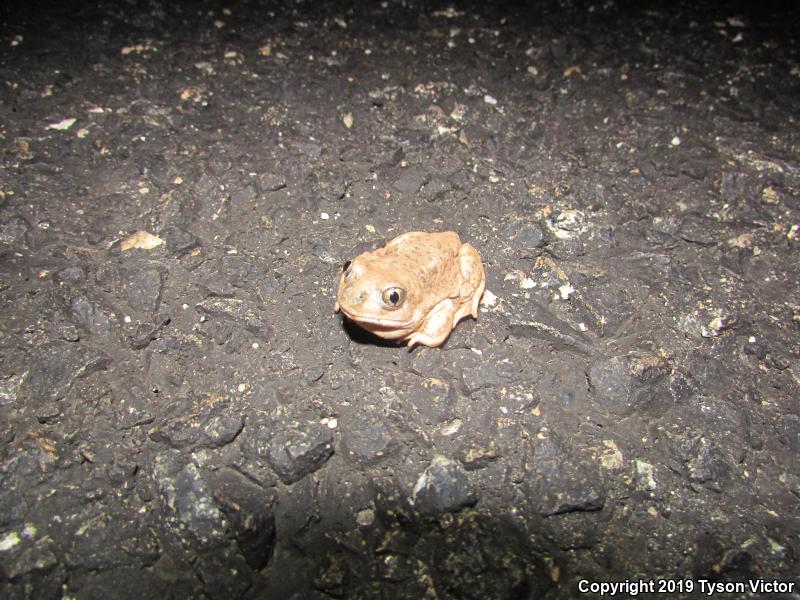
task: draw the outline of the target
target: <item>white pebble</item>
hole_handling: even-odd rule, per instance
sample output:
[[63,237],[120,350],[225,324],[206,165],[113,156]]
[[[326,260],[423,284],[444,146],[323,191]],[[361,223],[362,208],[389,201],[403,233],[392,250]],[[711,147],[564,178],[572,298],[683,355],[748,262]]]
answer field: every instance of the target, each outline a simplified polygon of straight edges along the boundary
[[570,284],[566,284],[559,287],[559,291],[561,299],[566,300],[576,291]]
[[497,296],[489,290],[485,290],[480,303],[483,306],[488,307],[492,307],[496,305],[497,301]]
[[20,543],[20,536],[15,532],[10,532],[0,537],[0,552],[5,552],[9,550],[15,546]]
[[47,125],[46,129],[51,130],[57,130],[61,131],[66,130],[73,126],[76,121],[76,118],[68,118],[56,123]]

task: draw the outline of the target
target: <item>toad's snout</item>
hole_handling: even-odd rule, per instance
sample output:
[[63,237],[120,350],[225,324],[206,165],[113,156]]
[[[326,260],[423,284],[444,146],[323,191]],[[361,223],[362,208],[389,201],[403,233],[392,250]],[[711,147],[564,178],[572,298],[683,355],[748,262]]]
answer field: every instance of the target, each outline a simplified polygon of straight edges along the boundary
[[365,302],[368,296],[367,291],[361,291],[359,292],[354,292],[349,295],[350,303],[353,304],[359,304]]
[[351,290],[345,289],[342,294],[342,303],[348,306],[353,306],[364,303],[368,297],[368,292],[364,290]]

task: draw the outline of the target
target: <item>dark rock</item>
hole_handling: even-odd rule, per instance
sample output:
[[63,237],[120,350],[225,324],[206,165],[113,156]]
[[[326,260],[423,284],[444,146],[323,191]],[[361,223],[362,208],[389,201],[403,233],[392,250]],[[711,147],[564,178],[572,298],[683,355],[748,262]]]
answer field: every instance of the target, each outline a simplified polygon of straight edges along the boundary
[[749,205],[751,199],[759,197],[760,193],[758,180],[748,173],[737,171],[724,170],[721,174],[719,185],[719,192],[721,197],[727,202],[734,205],[741,205],[745,206]]
[[21,216],[14,216],[0,224],[0,243],[11,247],[20,246],[25,246],[26,242],[25,238],[31,228],[30,224]]
[[281,429],[276,430],[266,425],[259,425],[250,436],[245,450],[265,459],[285,484],[291,484],[322,467],[334,452],[333,443],[333,432],[327,427],[317,422],[307,422],[303,424],[297,423],[275,425]]
[[293,144],[294,150],[305,156],[308,159],[313,161],[319,159],[322,153],[322,146],[315,143],[298,142]]
[[59,561],[56,555],[57,548],[53,540],[48,536],[37,533],[30,525],[19,531],[9,530],[0,535],[0,579],[17,579],[24,575],[31,573],[46,573],[55,568]]
[[235,598],[242,598],[252,584],[252,577],[250,569],[241,556],[229,548],[201,553],[193,566],[198,576],[203,583],[203,592],[212,600],[227,600]]
[[548,597],[548,590],[552,584],[543,560],[534,550],[526,534],[510,521],[487,519],[471,514],[463,514],[456,517],[454,524],[434,537],[431,576],[438,597],[468,600],[542,598]]
[[34,441],[24,438],[21,443],[0,467],[0,488],[3,492],[0,496],[0,525],[7,525],[27,519],[30,509],[25,493],[28,489],[50,477],[58,464],[59,457],[57,446],[52,440],[43,437],[39,437]]
[[307,383],[312,383],[319,380],[323,377],[326,371],[324,367],[318,366],[313,366],[305,369],[303,375],[304,378]]
[[191,462],[185,462],[177,451],[169,451],[156,456],[153,473],[157,485],[161,509],[174,534],[186,545],[210,548],[224,544],[227,534],[228,525],[222,513],[215,504],[207,485],[201,475],[197,466]]
[[230,196],[230,200],[233,205],[239,207],[252,205],[258,194],[257,193],[253,184],[245,184],[232,188]]
[[791,360],[786,356],[779,353],[770,353],[767,365],[772,368],[780,370],[784,370],[788,369],[791,364]]
[[107,600],[111,598],[125,599],[144,598],[156,598],[168,600],[182,596],[175,596],[170,589],[170,582],[160,578],[149,569],[130,566],[121,566],[92,574],[78,590],[76,596],[82,600]]
[[575,512],[566,513],[553,515],[544,520],[543,529],[544,535],[555,543],[563,550],[587,549],[592,547],[600,536],[602,530],[598,528],[597,519],[595,513]]
[[349,426],[345,427],[342,433],[342,445],[345,455],[362,465],[372,465],[393,454],[398,449],[398,443],[386,424],[379,420],[374,420],[366,416],[361,417],[357,416]]
[[79,567],[91,570],[101,570],[113,567],[152,564],[158,557],[160,553],[158,542],[148,528],[139,520],[131,520],[128,515],[109,513],[90,513],[84,517],[72,539],[72,544],[63,557],[68,567]]
[[0,596],[5,600],[26,600],[30,598],[56,600],[63,597],[65,585],[68,579],[67,570],[63,565],[58,564],[54,568],[43,571],[32,571],[12,581],[5,580],[0,573]]
[[407,167],[401,171],[399,177],[391,184],[395,189],[405,195],[415,195],[426,182],[429,181],[429,173],[418,167]]
[[688,242],[704,246],[710,246],[716,244],[715,232],[719,225],[719,223],[703,216],[697,215],[687,215],[682,221],[678,232],[681,238]]
[[114,399],[115,415],[115,428],[121,431],[130,429],[153,422],[154,418],[152,411],[152,405],[153,401],[148,393],[138,382],[128,378],[114,379],[111,385]]
[[[16,436],[14,425],[9,422],[0,423],[0,452],[4,451],[14,440]],[[0,459],[4,459],[6,457],[0,454]]]
[[233,441],[242,430],[244,426],[244,418],[239,414],[227,415],[224,414],[211,416],[203,425],[202,430],[204,439],[200,444],[210,448],[219,448],[228,444]]
[[[231,169],[233,165],[232,159],[223,153],[212,151],[212,156],[207,164],[214,175],[221,176]],[[214,184],[204,182],[201,189],[205,190]],[[216,180],[209,176],[204,176],[211,182],[215,182]],[[212,150],[216,150],[219,148],[215,148]]]
[[781,441],[789,446],[792,452],[796,453],[800,451],[800,416],[793,414],[788,414],[783,416],[781,423],[779,432]]
[[62,323],[58,325],[56,330],[59,336],[62,340],[72,342],[76,342],[80,340],[80,334],[78,329],[75,325],[68,323]]
[[722,492],[722,485],[730,475],[731,467],[728,463],[724,453],[712,442],[705,437],[701,437],[686,464],[690,481],[702,484],[715,491]]
[[164,183],[168,175],[168,168],[169,162],[162,153],[155,153],[151,154],[146,154],[140,157],[136,162],[140,169],[143,175],[153,181]]
[[129,405],[126,409],[116,412],[117,420],[116,428],[120,430],[125,430],[152,423],[154,419],[153,413],[146,407],[134,405]]
[[197,304],[197,309],[209,316],[232,320],[243,325],[248,331],[264,340],[268,340],[271,336],[271,328],[253,302],[232,298],[211,297]]
[[448,351],[448,360],[459,366],[464,391],[469,395],[482,388],[494,386],[498,385],[502,381],[499,377],[493,360],[487,359],[468,349],[460,348]]
[[258,178],[258,187],[262,194],[264,193],[277,191],[287,186],[286,180],[283,176],[272,173],[261,173]]
[[800,476],[793,473],[785,472],[781,474],[780,478],[782,482],[789,491],[797,497],[800,498]]
[[135,310],[150,314],[155,313],[159,306],[163,283],[163,277],[160,269],[150,268],[143,268],[139,269],[129,269],[126,273],[125,290],[127,299],[130,306]]
[[[263,267],[258,263],[240,254],[224,254],[205,261],[195,270],[198,280],[198,284],[205,293],[207,298],[216,296],[220,300],[231,299],[240,294],[242,289],[252,289],[257,287],[266,277]],[[211,314],[212,310],[216,314],[228,313],[233,317],[245,310],[257,311],[261,310],[259,304],[248,300],[239,307],[235,306],[236,302],[226,304],[222,302],[215,305],[208,305],[206,314]]]
[[158,317],[152,322],[145,321],[137,323],[132,332],[127,332],[127,341],[130,347],[136,350],[140,350],[148,347],[151,343],[159,340],[162,331],[169,325],[171,321],[170,317],[162,316],[164,317]]
[[597,468],[567,453],[562,444],[551,438],[536,439],[536,444],[526,463],[526,467],[531,503],[539,513],[545,516],[578,511],[593,511],[602,509],[605,502],[605,494]]
[[467,471],[483,469],[500,458],[501,454],[498,448],[493,441],[481,439],[472,439],[464,443],[459,453],[459,460]]
[[37,406],[35,412],[36,419],[42,424],[50,423],[58,420],[62,413],[62,409],[60,403],[56,401],[45,401]]
[[465,367],[462,370],[462,379],[468,395],[484,387],[488,387],[495,386],[501,383],[501,379],[493,362],[487,360],[478,361],[475,369]]
[[31,370],[23,387],[34,403],[59,400],[65,397],[76,381],[108,368],[112,360],[105,354],[86,345],[63,342],[51,342],[39,349],[35,360],[31,362]]
[[236,324],[229,322],[210,321],[212,322],[205,324],[205,331],[215,344],[220,345],[224,345],[230,341],[233,338],[236,331]]
[[468,506],[474,506],[478,500],[478,494],[470,482],[468,476],[459,463],[442,456],[436,456],[420,476],[416,483],[413,493],[413,504],[423,514],[433,516],[447,512],[454,512]]
[[592,354],[592,348],[586,335],[572,328],[567,324],[550,314],[535,302],[528,302],[525,308],[534,309],[527,314],[515,316],[509,324],[509,332],[512,336],[524,339],[540,339],[552,344],[557,349],[567,349],[589,355]]
[[346,586],[350,575],[350,571],[344,557],[335,554],[325,558],[324,564],[320,565],[314,578],[313,583],[314,588],[321,591],[334,598],[344,598]]
[[445,179],[438,177],[433,177],[431,180],[425,183],[420,192],[420,196],[429,202],[440,202],[446,198],[447,194],[452,188],[450,182]]
[[169,252],[175,255],[180,256],[185,255],[201,245],[200,240],[193,234],[177,226],[172,225],[166,227],[159,232],[159,236],[165,240],[166,246]]
[[5,377],[0,377],[0,406],[10,405],[16,402],[21,387],[24,379],[24,375],[17,377],[13,376]]
[[[318,500],[318,483],[313,477],[306,477],[287,488],[279,489],[274,509],[276,521],[278,528],[277,534],[279,538],[290,539],[304,551],[308,554],[315,553],[321,540],[314,537],[310,538],[306,535],[310,529],[321,521],[321,511]],[[274,557],[277,566],[280,555]]]
[[501,233],[502,237],[511,247],[515,255],[521,258],[527,258],[534,255],[533,250],[540,248],[545,245],[546,240],[543,231],[537,225],[521,220],[515,219],[504,226]]
[[271,494],[238,472],[231,469],[222,469],[207,474],[206,479],[216,501],[226,515],[231,524],[238,547],[250,567],[257,570],[264,568],[269,560],[275,543],[275,518],[272,510],[273,498]]
[[[454,387],[450,382],[442,379],[425,377],[426,378],[414,378],[410,384],[402,393],[402,403],[407,405],[409,410],[413,410],[419,420],[427,425],[435,425],[455,418],[453,403],[454,393],[451,393]],[[465,372],[465,376],[472,384],[477,383],[470,379]]]
[[[397,583],[402,582],[408,586],[409,573],[412,573],[414,559],[411,557],[384,551],[381,555],[381,560],[377,563],[378,577],[384,582],[388,582]],[[409,597],[418,597],[423,593],[419,592],[414,596]],[[396,597],[405,597],[397,594]]]
[[69,317],[71,320],[82,327],[88,332],[95,335],[108,335],[111,331],[113,326],[112,319],[114,318],[96,303],[80,294],[74,294],[68,298],[66,306]]
[[85,281],[86,277],[86,273],[82,267],[73,265],[74,266],[67,267],[63,269],[56,274],[55,279],[60,282],[76,284]]
[[643,355],[618,356],[596,360],[592,365],[589,374],[590,385],[602,409],[616,415],[625,416],[634,412],[648,409],[656,402],[664,403],[661,395],[655,392],[662,387],[670,370],[669,364],[660,356],[647,354]]
[[421,347],[412,354],[410,369],[412,372],[424,377],[431,377],[439,373],[442,366],[443,360],[442,353],[435,349],[429,349]]
[[219,448],[232,442],[241,431],[244,425],[244,418],[239,414],[230,414],[225,403],[210,405],[201,401],[191,408],[191,413],[173,418],[161,425],[150,434],[151,439],[166,443],[174,448],[184,448],[190,446],[213,448]]
[[316,170],[308,177],[311,184],[311,191],[313,196],[325,199],[331,201],[338,200],[344,197],[346,191],[350,183],[345,175],[337,170],[333,171],[327,170],[323,172]]
[[687,161],[682,163],[680,169],[681,173],[694,180],[701,181],[706,178],[708,171],[707,167],[704,164],[692,161]]
[[138,470],[139,466],[135,460],[121,456],[117,456],[106,466],[106,473],[111,483],[118,489],[122,489],[131,490],[135,485],[135,476]]
[[745,354],[751,355],[756,357],[760,360],[765,360],[769,352],[769,351],[766,345],[760,342],[755,341],[753,342],[747,342],[744,346],[744,350]]

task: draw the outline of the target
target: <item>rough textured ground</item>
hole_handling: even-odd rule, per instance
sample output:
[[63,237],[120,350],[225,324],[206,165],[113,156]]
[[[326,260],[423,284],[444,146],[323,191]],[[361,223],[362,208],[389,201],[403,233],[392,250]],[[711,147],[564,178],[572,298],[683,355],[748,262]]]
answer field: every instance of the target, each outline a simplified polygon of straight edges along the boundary
[[[370,2],[357,9],[313,2],[268,6],[150,1],[18,8],[3,3],[0,56],[0,596],[7,598],[570,598],[581,581],[674,578],[730,582],[769,577],[800,585],[800,251],[800,55],[795,14],[685,1],[639,8],[619,2],[543,2],[532,7]],[[455,229],[483,254],[488,290],[478,321],[462,321],[443,348],[408,351],[370,338],[332,312],[336,284],[343,262],[402,231]]]

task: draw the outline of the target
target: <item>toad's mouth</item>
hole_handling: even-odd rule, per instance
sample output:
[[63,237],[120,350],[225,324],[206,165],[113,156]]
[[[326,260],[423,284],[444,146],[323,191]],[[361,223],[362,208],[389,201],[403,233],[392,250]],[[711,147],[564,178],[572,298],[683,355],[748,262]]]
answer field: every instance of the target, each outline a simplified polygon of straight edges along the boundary
[[348,310],[340,305],[340,311],[349,319],[360,325],[369,327],[372,330],[391,330],[407,328],[414,325],[415,321],[408,319],[404,320],[394,319],[388,319],[384,318],[360,315]]

